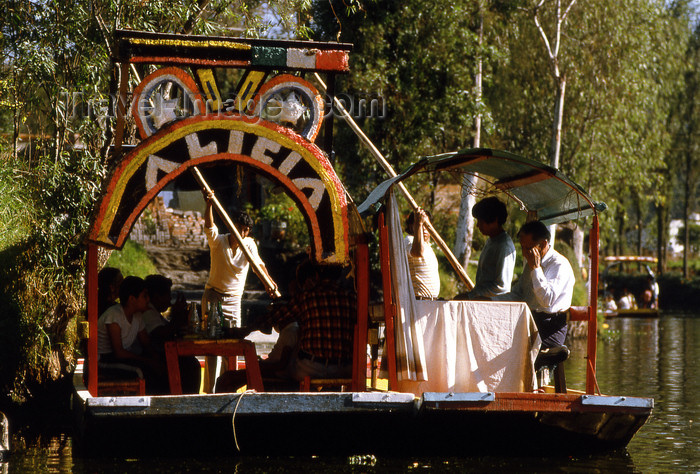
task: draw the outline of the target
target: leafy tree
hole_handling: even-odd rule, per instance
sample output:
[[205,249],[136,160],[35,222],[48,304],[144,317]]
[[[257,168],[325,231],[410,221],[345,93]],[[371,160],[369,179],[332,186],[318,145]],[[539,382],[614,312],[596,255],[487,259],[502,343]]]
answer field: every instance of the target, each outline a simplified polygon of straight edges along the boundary
[[[475,30],[478,37],[475,58],[476,66],[474,90],[473,95],[477,110],[474,119],[474,125],[473,148],[481,147],[481,129],[482,117],[490,111],[483,99],[484,59],[486,48],[497,41],[499,30],[503,28],[505,18],[510,11],[517,7],[518,2],[503,4],[497,1],[493,2],[484,1],[478,3],[475,15]],[[470,260],[472,243],[474,235],[474,221],[471,211],[476,201],[474,190],[478,185],[478,180],[476,176],[466,175],[462,177],[461,190],[461,198],[458,218],[456,223],[454,251],[456,257],[462,262],[466,269]]]
[[[626,196],[654,196],[662,176],[656,171],[664,168],[663,158],[669,145],[669,135],[666,127],[676,62],[668,60],[676,55],[683,38],[676,37],[675,20],[663,2],[644,0],[625,2],[591,0],[584,3],[576,3],[567,15],[567,39],[560,44],[559,58],[567,58],[565,65],[559,61],[560,73],[566,77],[566,108],[563,117],[560,168],[589,191],[597,200],[606,201],[612,210],[601,215],[601,222],[608,235],[617,217],[626,222]],[[546,146],[551,142],[551,126],[556,120],[554,113],[557,96],[551,93],[552,85],[550,58],[542,54],[541,35],[530,16],[531,10],[523,10],[521,15],[513,18],[514,26],[508,30],[508,59],[494,74],[494,84],[486,91],[500,134],[500,140],[507,148],[544,162],[550,155]],[[542,11],[543,18],[556,13]]]
[[[357,118],[359,124],[398,172],[421,156],[470,147],[472,143],[475,117],[482,115],[485,130],[493,127],[487,107],[475,99],[476,56],[483,58],[484,81],[488,81],[492,61],[499,49],[487,41],[479,46],[477,14],[481,3],[504,3],[496,2],[462,1],[450,2],[449,6],[420,0],[407,2],[385,1],[365,2],[355,10],[348,12],[340,1],[318,4],[315,12],[313,28],[317,39],[337,39],[353,43],[350,73],[336,88],[356,98],[366,95],[383,97],[387,113],[385,117],[367,116]],[[354,198],[360,202],[386,175],[368,152],[359,148],[357,140],[346,127],[338,127],[336,135],[337,169]],[[411,180],[406,184],[421,206],[432,210],[437,176]],[[456,214],[436,218],[435,227],[446,241],[453,240]],[[456,177],[454,183],[460,183],[462,177]]]
[[[234,5],[224,0],[188,0],[183,2],[126,0],[62,1],[12,0],[3,5],[3,14],[0,18],[0,49],[3,58],[0,71],[0,189],[12,192],[12,198],[3,196],[5,222],[22,222],[21,232],[2,232],[0,236],[0,261],[4,270],[0,276],[0,391],[8,400],[19,402],[39,393],[71,369],[75,341],[75,321],[83,306],[84,238],[107,165],[107,152],[111,137],[111,121],[97,108],[114,89],[116,82],[109,67],[113,33],[118,28],[174,33],[239,34],[254,36],[263,34],[274,25],[260,15],[259,2],[241,2]],[[284,30],[294,31],[297,18],[309,5],[307,0],[269,2]],[[89,103],[93,113],[73,115],[74,109],[85,109]]]
[[683,100],[680,104],[680,111],[681,122],[678,132],[677,149],[678,153],[677,170],[678,168],[677,180],[682,190],[683,206],[683,240],[684,244],[683,259],[683,277],[688,278],[688,257],[691,250],[691,235],[693,227],[690,223],[689,216],[695,209],[700,179],[700,130],[697,121],[700,117],[700,111],[696,102],[700,96],[700,29],[696,28],[689,44],[687,55],[689,67],[685,75],[685,86],[683,92]]

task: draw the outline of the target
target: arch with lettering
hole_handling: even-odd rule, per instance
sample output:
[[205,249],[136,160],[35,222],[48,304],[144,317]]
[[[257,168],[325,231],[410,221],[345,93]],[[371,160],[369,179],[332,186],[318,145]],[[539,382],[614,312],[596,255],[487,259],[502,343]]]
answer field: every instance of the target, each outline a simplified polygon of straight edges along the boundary
[[317,146],[286,128],[259,119],[235,116],[199,116],[180,121],[155,134],[142,142],[122,159],[110,177],[89,237],[90,241],[107,247],[121,248],[138,216],[163,187],[193,166],[227,160],[245,165],[281,185],[294,200],[305,217],[311,238],[313,256],[316,261],[327,263],[345,263],[348,259],[348,215],[345,191],[327,158]]

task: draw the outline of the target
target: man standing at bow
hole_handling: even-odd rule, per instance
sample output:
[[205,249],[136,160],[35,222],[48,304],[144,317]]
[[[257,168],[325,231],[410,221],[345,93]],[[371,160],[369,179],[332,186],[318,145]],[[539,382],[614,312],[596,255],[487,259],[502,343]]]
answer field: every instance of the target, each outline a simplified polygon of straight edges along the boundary
[[[213,220],[213,204],[214,192],[204,193],[207,208],[204,215],[204,225],[210,252],[210,274],[202,298],[202,314],[206,311],[207,306],[215,307],[221,302],[223,317],[222,324],[224,328],[240,327],[241,323],[241,302],[247,276],[250,265],[238,241],[233,234],[220,234]],[[274,285],[273,281],[258,254],[257,246],[254,240],[248,235],[253,224],[252,219],[244,212],[233,214],[232,219],[242,238],[242,244],[246,246],[253,259],[261,270]],[[211,393],[218,374],[226,370],[227,366],[225,358],[218,358],[219,365],[216,362],[218,357],[207,356],[205,366],[204,392]],[[276,289],[276,285],[268,290],[273,294]]]

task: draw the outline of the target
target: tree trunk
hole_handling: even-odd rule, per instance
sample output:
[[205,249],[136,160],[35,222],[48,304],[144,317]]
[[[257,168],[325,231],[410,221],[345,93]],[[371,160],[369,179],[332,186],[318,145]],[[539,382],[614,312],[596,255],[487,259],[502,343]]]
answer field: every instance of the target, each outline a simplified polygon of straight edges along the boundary
[[689,167],[686,167],[686,173],[684,191],[684,205],[683,212],[684,234],[683,259],[683,277],[688,279],[688,265],[689,243],[690,230],[689,227],[690,201],[690,186]]
[[470,192],[476,185],[476,177],[469,175],[464,175],[462,183],[461,202],[458,220],[456,226],[457,231],[455,238],[454,253],[457,259],[462,262],[462,266],[466,269],[471,255],[471,244],[473,239],[474,225],[474,220],[471,214],[471,210],[475,203],[475,198]]
[[[473,191],[477,184],[477,177],[470,175],[464,175],[461,186],[461,200],[459,213],[456,228],[454,251],[456,258],[461,262],[463,267],[467,269],[471,255],[474,230],[474,221],[471,211],[476,201]],[[482,60],[480,54],[477,60],[477,71],[475,79],[475,89],[477,104],[480,104],[482,96]],[[474,134],[473,147],[477,149],[480,145],[481,114],[477,113],[474,120]],[[481,47],[483,40],[483,12],[480,4],[479,9],[479,47]]]
[[636,254],[642,256],[642,245],[643,229],[642,208],[639,195],[637,195],[635,200],[636,214],[637,220],[636,227],[637,233],[636,250]]
[[692,153],[690,145],[686,151],[685,159],[684,194],[683,219],[684,229],[683,262],[683,277],[687,279],[689,275],[688,268],[688,258],[690,250],[690,229],[689,227],[692,201],[695,197],[693,193],[694,189],[693,182],[691,175],[693,173],[692,166]]
[[[566,76],[562,76],[558,78],[558,93],[556,101],[554,119],[552,131],[552,141],[550,155],[550,165],[554,168],[558,169],[559,168],[563,114],[565,98],[566,82]],[[556,224],[552,224],[549,228],[551,235],[550,245],[554,246],[556,238]]]
[[665,251],[666,245],[664,227],[664,212],[665,208],[662,204],[656,203],[656,208],[657,226],[656,230],[657,236],[656,240],[657,242],[657,268],[656,270],[658,275],[662,275],[664,271],[665,255]]
[[617,255],[624,255],[626,252],[626,239],[625,235],[626,231],[625,224],[625,216],[624,211],[618,211],[618,244]]

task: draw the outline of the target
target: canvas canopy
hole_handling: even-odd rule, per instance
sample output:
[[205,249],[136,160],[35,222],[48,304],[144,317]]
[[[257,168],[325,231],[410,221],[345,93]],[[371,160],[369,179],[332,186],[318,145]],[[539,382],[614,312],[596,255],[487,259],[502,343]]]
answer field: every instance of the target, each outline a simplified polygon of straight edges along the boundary
[[501,191],[520,203],[521,207],[546,224],[552,224],[582,218],[604,210],[607,206],[603,203],[596,203],[580,186],[569,179],[556,169],[535,161],[504,151],[482,148],[478,148],[431,156],[423,157],[400,174],[383,182],[375,189],[358,209],[361,214],[378,204],[391,186],[419,172],[450,171],[469,174],[478,174],[479,179],[488,183],[496,191]]

